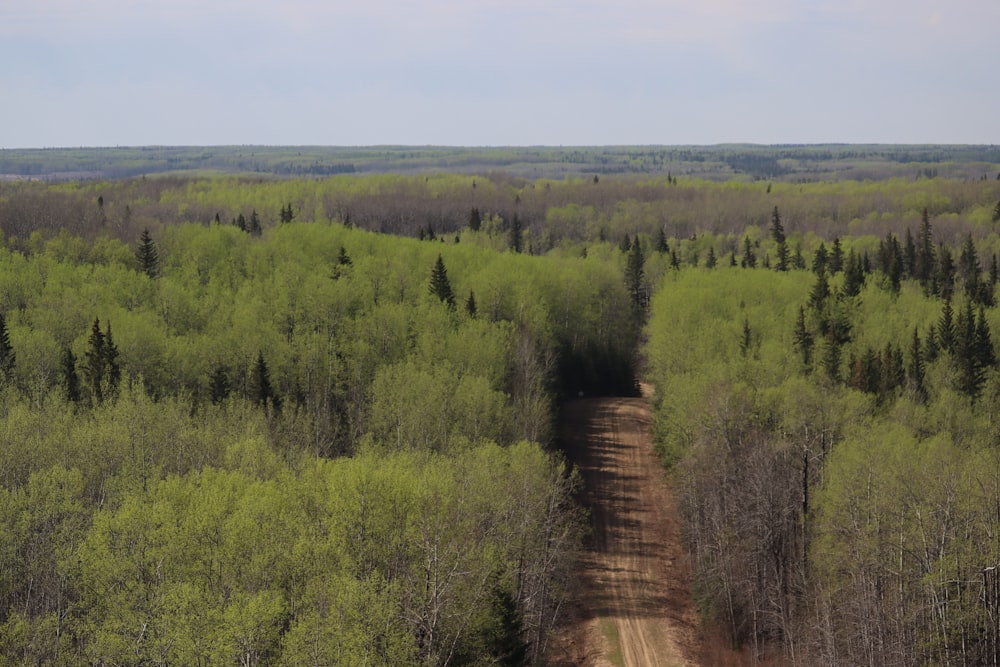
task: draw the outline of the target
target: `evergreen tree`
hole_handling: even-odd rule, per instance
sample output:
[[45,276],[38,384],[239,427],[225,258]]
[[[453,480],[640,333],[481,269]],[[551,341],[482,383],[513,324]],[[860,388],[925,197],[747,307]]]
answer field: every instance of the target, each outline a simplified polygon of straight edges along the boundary
[[835,275],[843,270],[844,262],[844,255],[842,245],[838,236],[833,240],[833,244],[829,259],[829,270],[831,275]]
[[228,369],[223,364],[217,364],[211,377],[209,385],[209,393],[210,399],[213,404],[218,404],[226,400],[229,396],[231,392],[231,386]]
[[14,371],[16,363],[16,356],[13,348],[11,344],[5,315],[0,311],[0,386],[6,386],[11,384],[14,378]]
[[841,346],[837,341],[835,336],[831,334],[826,337],[823,352],[822,364],[827,377],[833,382],[839,382],[840,374]]
[[629,252],[632,247],[632,242],[628,234],[626,233],[623,238],[619,245],[619,250],[624,253]]
[[829,261],[829,255],[824,243],[821,242],[814,255],[812,266],[812,271],[818,274],[821,272],[825,273],[827,269]]
[[632,245],[627,259],[625,275],[625,283],[633,308],[636,312],[643,311],[646,305],[644,279],[644,264],[645,260],[638,237]]
[[933,276],[936,260],[934,251],[933,236],[928,211],[925,207],[922,214],[921,226],[916,241],[914,268],[913,276],[927,289]]
[[476,318],[478,311],[474,293],[471,289],[469,295],[465,302],[464,306],[467,314],[472,318]]
[[710,246],[708,250],[708,254],[706,260],[705,266],[709,269],[713,269],[717,264],[717,258],[715,254],[714,247]]
[[246,219],[242,212],[240,213],[234,222],[238,229],[247,233],[248,227]]
[[863,266],[852,248],[848,255],[844,270],[845,276],[844,283],[842,288],[845,296],[850,297],[858,296],[864,284],[864,271]]
[[980,291],[981,275],[982,271],[973,239],[970,232],[963,244],[959,257],[957,269],[957,274],[962,283],[964,293],[969,298],[977,301],[981,295]]
[[81,398],[80,380],[76,368],[76,358],[71,349],[65,348],[61,359],[60,368],[60,375],[61,383],[66,400],[71,403],[78,403]]
[[730,259],[729,263],[730,267],[737,267],[738,263],[736,259],[735,251],[731,251],[729,255]]
[[909,277],[914,277],[916,269],[916,245],[911,231],[908,227],[906,230],[903,250],[904,270],[905,275]]
[[159,268],[159,261],[157,249],[148,229],[147,227],[142,232],[139,244],[136,250],[136,256],[140,270],[146,274],[151,279],[157,276]]
[[107,374],[107,356],[104,333],[101,331],[99,319],[95,318],[88,341],[88,348],[85,354],[85,360],[83,368],[84,380],[96,405],[104,401],[104,385]]
[[977,320],[973,352],[979,364],[985,368],[994,368],[997,364],[997,360],[988,323],[986,319],[984,308],[980,306]]
[[932,283],[934,287],[934,291],[938,296],[944,300],[950,300],[954,292],[956,273],[956,268],[950,250],[944,244],[940,244],[937,253],[938,259],[936,270],[932,275]]
[[663,227],[662,226],[658,229],[657,242],[656,240],[655,251],[659,254],[664,254],[668,253],[670,249],[668,244],[666,235]]
[[509,246],[512,251],[516,253],[521,253],[523,245],[523,230],[519,215],[515,213],[512,220],[509,238]]
[[255,236],[260,236],[262,233],[262,229],[260,220],[258,215],[255,209],[252,209],[251,217],[249,222],[248,229],[251,234]]
[[744,236],[744,251],[741,266],[744,268],[756,268],[756,257],[753,251],[751,242],[748,236]]
[[793,345],[799,351],[802,356],[803,364],[807,369],[811,366],[812,358],[812,351],[814,344],[814,339],[813,335],[809,330],[806,324],[804,307],[800,307],[793,333]]
[[352,261],[345,249],[344,246],[340,246],[338,254],[333,269],[332,276],[334,280],[337,280],[347,272],[348,268],[352,266]]
[[255,403],[264,407],[271,404],[276,410],[280,408],[278,398],[274,392],[270,381],[269,370],[261,351],[259,351],[257,360],[252,370],[249,388],[249,399]]
[[[993,211],[992,218],[992,222],[996,222],[1000,221],[1000,200],[999,199]],[[998,180],[1000,180],[1000,174],[998,174]]]
[[430,293],[438,297],[440,301],[444,302],[451,308],[455,308],[455,299],[443,260],[442,256],[439,254],[436,262],[432,270],[429,288]]
[[789,252],[779,212],[777,206],[775,206],[772,214],[771,229],[771,234],[773,239],[777,244],[777,261],[776,270],[781,271],[785,271],[789,270]]
[[742,356],[748,357],[753,348],[753,334],[748,319],[744,318],[739,344],[740,351]]
[[471,231],[479,231],[481,227],[482,221],[481,215],[478,207],[473,207],[471,210],[468,223],[468,226]]
[[113,339],[110,322],[106,324],[105,337],[105,357],[107,373],[106,381],[109,395],[116,395],[120,384],[121,372],[118,349]]
[[671,268],[676,269],[680,269],[680,260],[675,250],[672,249],[670,252],[670,264]]
[[935,342],[938,349],[945,352],[950,353],[954,351],[956,342],[956,329],[952,304],[950,299],[944,301],[943,309],[941,317],[938,322],[935,331]]
[[280,223],[289,223],[293,221],[295,216],[292,206],[291,201],[287,205],[282,207],[280,213]]
[[909,388],[912,393],[916,398],[918,402],[926,402],[927,398],[927,394],[925,384],[925,366],[921,341],[916,326],[913,331],[913,335],[910,350],[910,359],[906,374]]
[[821,269],[817,274],[817,279],[810,293],[809,302],[810,307],[819,312],[823,311],[827,299],[830,295],[829,283],[825,271]]

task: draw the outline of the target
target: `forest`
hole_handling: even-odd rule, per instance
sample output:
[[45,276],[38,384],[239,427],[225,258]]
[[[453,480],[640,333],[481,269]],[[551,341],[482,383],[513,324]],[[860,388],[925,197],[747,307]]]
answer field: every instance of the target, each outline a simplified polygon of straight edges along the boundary
[[1000,480],[996,285],[1000,280],[1000,162],[987,149],[906,163],[886,178],[804,178],[792,168],[771,178],[705,178],[685,173],[588,173],[533,177],[509,172],[341,173],[316,177],[191,173],[61,181],[11,180],[0,188],[0,664],[540,665],[570,585],[587,518],[575,500],[580,481],[560,454],[555,424],[562,400],[581,394],[634,394],[640,378],[654,385],[656,449],[677,486],[702,622],[720,626],[731,644],[782,655],[791,664],[893,665],[986,664],[1000,657]]

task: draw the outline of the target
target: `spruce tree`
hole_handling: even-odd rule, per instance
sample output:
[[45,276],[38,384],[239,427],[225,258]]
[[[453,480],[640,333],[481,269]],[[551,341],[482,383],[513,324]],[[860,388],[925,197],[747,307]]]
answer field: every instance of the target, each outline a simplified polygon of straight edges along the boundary
[[925,384],[925,370],[924,355],[918,330],[915,326],[913,333],[910,349],[910,360],[906,372],[909,389],[920,403],[926,402],[927,398],[927,394]]
[[777,253],[778,257],[777,261],[776,270],[781,271],[787,271],[789,268],[789,252],[779,211],[776,205],[772,212],[771,233],[773,239],[777,245]]
[[260,236],[262,233],[262,228],[260,220],[258,215],[255,209],[252,209],[251,217],[248,226],[248,230],[252,235],[256,236]]
[[5,315],[0,311],[0,385],[6,386],[12,383],[14,376],[14,371],[16,363],[16,356],[10,341]]
[[938,349],[945,352],[950,353],[954,351],[956,340],[956,327],[954,319],[954,313],[951,301],[948,298],[944,303],[941,317],[938,322],[935,329],[935,342]]
[[[992,218],[992,222],[996,222],[1000,221],[1000,200],[999,199],[993,211]],[[998,174],[998,180],[1000,180],[1000,174]]]
[[743,257],[741,261],[741,266],[744,268],[755,268],[757,260],[752,248],[752,245],[749,236],[744,236],[744,250]]
[[514,213],[510,229],[509,242],[509,246],[512,251],[516,253],[521,253],[523,245],[523,230],[521,221],[517,213]]
[[819,312],[823,311],[827,299],[830,295],[829,283],[825,271],[821,269],[817,274],[817,279],[810,293],[809,302],[810,307]]
[[111,396],[116,395],[120,384],[121,372],[118,349],[113,339],[110,322],[106,324],[104,348],[107,374],[106,380],[108,392]]
[[658,229],[658,233],[655,250],[658,254],[666,254],[670,250],[665,232],[662,226]]
[[81,393],[80,382],[76,367],[76,358],[71,349],[66,347],[61,358],[60,369],[60,375],[61,383],[66,400],[71,403],[78,403],[81,398]]
[[922,214],[921,226],[916,241],[913,276],[927,289],[933,276],[936,260],[934,249],[932,228],[929,217],[928,211],[925,207]]
[[793,334],[793,344],[802,356],[803,364],[808,370],[811,366],[812,358],[812,351],[814,344],[814,339],[813,335],[809,330],[806,323],[804,307],[800,306]]
[[714,247],[710,246],[707,255],[705,264],[706,268],[711,269],[716,267],[717,263],[717,258],[715,254]]
[[218,364],[214,370],[209,385],[209,391],[210,399],[213,404],[218,404],[226,400],[230,394],[231,390],[231,385],[228,370],[224,365]]
[[269,370],[264,358],[262,351],[258,351],[258,356],[251,373],[249,392],[249,399],[260,406],[266,407],[269,403],[276,409],[280,408],[277,398],[274,392],[270,381]]
[[834,275],[842,271],[844,266],[844,255],[842,245],[839,237],[836,237],[833,242],[829,258],[829,270],[831,275]]
[[471,231],[479,231],[481,227],[482,221],[481,215],[478,207],[472,207],[469,218],[468,226]]
[[140,270],[150,278],[154,278],[158,275],[159,269],[159,262],[158,253],[155,244],[147,227],[141,234],[140,241],[135,253]]
[[432,270],[429,288],[430,293],[438,297],[440,301],[444,302],[451,308],[455,308],[455,297],[450,284],[442,256],[439,254]]
[[85,354],[85,360],[83,368],[83,379],[95,404],[101,404],[104,399],[104,382],[107,375],[107,357],[104,334],[101,330],[99,319],[95,318],[88,341],[88,348]]
[[829,261],[829,255],[824,243],[821,242],[814,255],[811,269],[815,273],[819,274],[821,271],[825,273],[827,269]]
[[476,318],[478,311],[474,293],[471,289],[467,298],[464,305],[466,313],[472,318]]
[[625,284],[634,310],[638,312],[645,309],[644,264],[645,260],[638,237],[631,246],[627,260],[625,275]]

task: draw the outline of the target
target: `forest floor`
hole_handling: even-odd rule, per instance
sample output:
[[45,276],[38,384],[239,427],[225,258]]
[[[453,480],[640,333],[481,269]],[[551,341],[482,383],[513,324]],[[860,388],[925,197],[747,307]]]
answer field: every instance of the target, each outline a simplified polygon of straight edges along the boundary
[[583,398],[564,405],[561,436],[568,460],[580,469],[585,486],[581,499],[590,512],[591,527],[580,566],[578,583],[566,612],[564,625],[552,645],[547,664],[568,667],[690,666],[719,663],[707,657],[690,589],[690,572],[680,536],[680,520],[671,486],[652,447],[650,406],[647,398]]

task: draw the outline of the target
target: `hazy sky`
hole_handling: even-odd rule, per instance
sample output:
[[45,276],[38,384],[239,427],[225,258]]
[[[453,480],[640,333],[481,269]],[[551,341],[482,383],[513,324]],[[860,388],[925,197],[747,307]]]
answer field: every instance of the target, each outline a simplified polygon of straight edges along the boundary
[[865,142],[890,143],[1000,143],[1000,0],[429,0],[0,0],[0,147],[226,144],[411,145],[564,145]]

